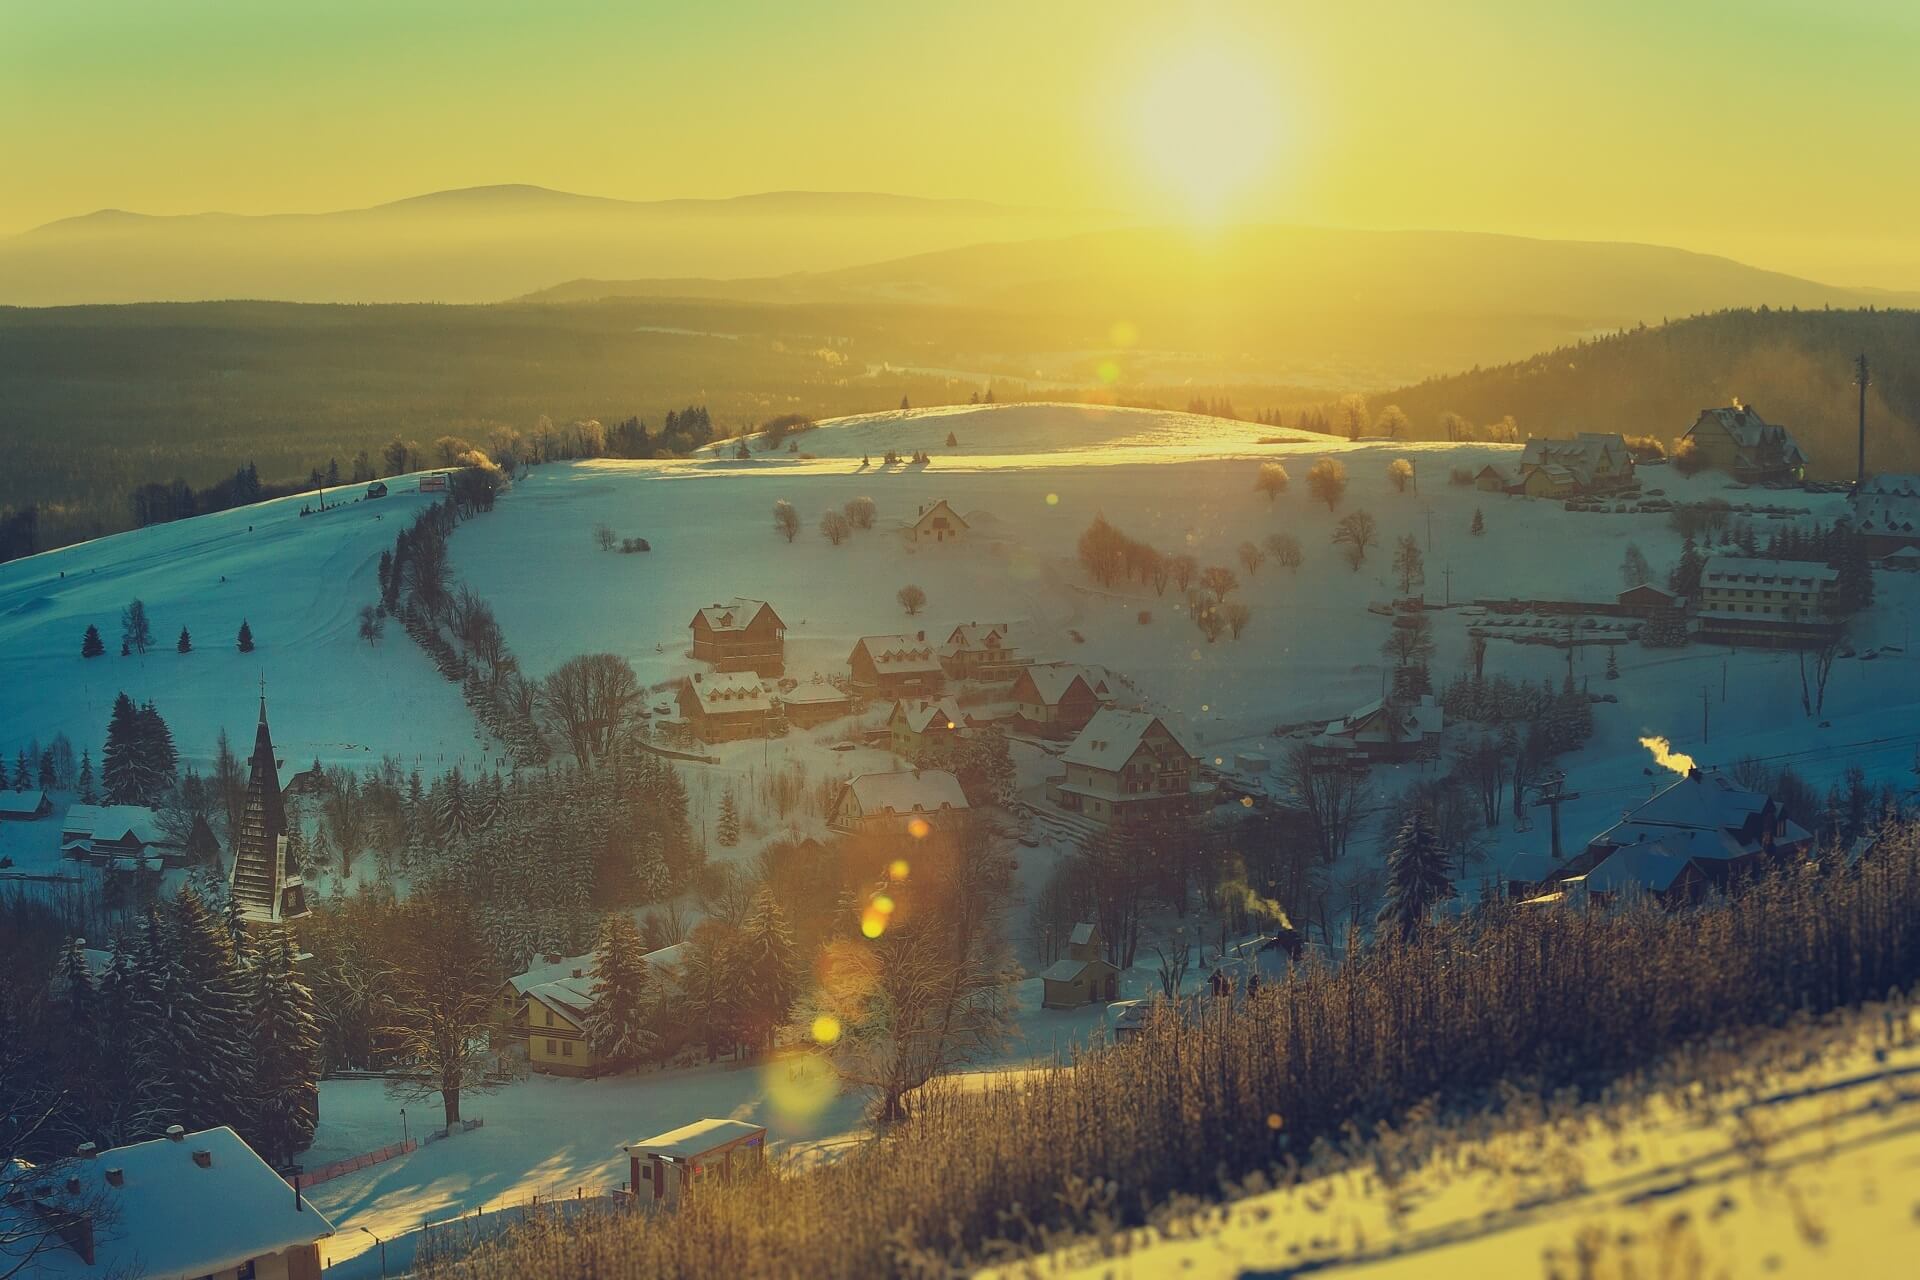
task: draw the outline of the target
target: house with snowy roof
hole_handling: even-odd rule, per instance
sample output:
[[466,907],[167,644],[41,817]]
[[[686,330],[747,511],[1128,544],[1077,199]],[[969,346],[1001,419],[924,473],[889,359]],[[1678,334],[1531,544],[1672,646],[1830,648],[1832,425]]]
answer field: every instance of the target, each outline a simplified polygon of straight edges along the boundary
[[801,684],[777,697],[788,725],[797,728],[809,728],[851,714],[853,707],[852,695],[845,690],[816,677],[813,681]]
[[[508,1039],[524,1041],[530,1069],[546,1074],[591,1075],[600,1067],[586,1036],[597,975],[596,955],[591,952],[571,958],[548,954],[526,972],[505,980],[495,995],[508,1017]],[[649,953],[642,957],[657,988],[676,988],[681,980],[682,943]]]
[[1315,753],[1358,764],[1393,763],[1422,758],[1436,749],[1444,729],[1444,712],[1432,694],[1413,699],[1375,699],[1332,723],[1309,744]]
[[1474,475],[1474,487],[1481,492],[1507,493],[1514,489],[1514,482],[1509,474],[1501,467],[1492,463],[1487,463]]
[[[1724,774],[1695,768],[1623,816],[1622,820],[1594,837],[1583,851],[1567,861],[1557,880],[1585,877],[1586,892],[1615,896],[1632,879],[1645,891],[1669,898],[1690,897],[1772,862],[1804,857],[1812,847],[1812,835],[1790,819],[1770,795],[1740,787]],[[1599,875],[1624,853],[1627,859]]]
[[1702,570],[1697,613],[1700,640],[1771,647],[1792,647],[1818,644],[1833,633],[1835,623],[1830,616],[1839,577],[1838,570],[1824,563],[1716,555],[1707,560]]
[[1883,560],[1920,549],[1920,475],[1908,473],[1884,473],[1870,478],[1850,496],[1848,522],[1863,537],[1868,555]]
[[1102,666],[1054,662],[1025,667],[1016,678],[1009,696],[1015,705],[1017,718],[1043,733],[1073,733],[1084,727],[1101,708],[1112,703],[1117,693],[1117,683]]
[[157,873],[166,867],[182,865],[187,857],[185,844],[171,837],[164,829],[156,811],[145,806],[125,805],[72,804],[62,819],[60,842],[62,855],[113,871]]
[[1041,973],[1043,1008],[1065,1009],[1078,1008],[1090,1003],[1115,1000],[1118,993],[1118,968],[1105,958],[1104,940],[1097,924],[1084,922],[1075,925],[1069,937],[1066,955]]
[[829,812],[828,827],[839,834],[855,837],[907,838],[920,841],[932,839],[951,840],[964,830],[971,816],[970,806],[955,774],[934,768],[860,774],[841,785]]
[[49,816],[52,811],[52,801],[44,791],[36,789],[18,791],[0,790],[0,821],[34,821]]
[[969,529],[967,522],[943,498],[921,506],[907,532],[908,542],[915,544],[944,544],[962,541]]
[[698,610],[691,621],[693,660],[709,663],[719,672],[752,671],[763,676],[777,676],[783,672],[785,624],[767,602],[737,597],[729,603],[717,603]]
[[950,760],[967,729],[967,721],[957,702],[950,698],[899,700],[894,703],[887,722],[890,748],[895,755],[915,763]]
[[1011,677],[1032,659],[1019,656],[1010,626],[1005,623],[982,624],[971,622],[955,627],[939,650],[940,661],[947,675],[955,679],[999,680]]
[[1706,466],[1748,483],[1785,483],[1803,479],[1809,460],[1786,427],[1765,422],[1754,408],[1735,401],[1730,407],[1703,409],[1695,423],[1681,436],[1680,447],[1691,447]]
[[1105,825],[1121,826],[1189,816],[1199,811],[1213,791],[1212,786],[1197,779],[1198,756],[1185,739],[1159,717],[1147,712],[1102,708],[1088,722],[1060,756],[1066,772],[1048,780],[1048,797],[1056,805]]
[[[22,1193],[0,1202],[0,1240],[33,1241],[43,1246],[30,1258],[27,1274],[49,1280],[133,1276],[149,1280],[238,1280],[320,1280],[320,1242],[336,1232],[329,1220],[285,1181],[232,1129],[224,1126],[188,1133],[176,1124],[160,1138],[102,1151],[84,1143],[71,1158],[39,1165],[16,1162],[8,1181]],[[10,1256],[0,1249],[0,1264]]]
[[852,686],[857,692],[888,697],[923,696],[939,692],[944,686],[944,671],[935,646],[928,642],[924,630],[910,635],[904,634],[864,636],[857,641],[848,659]]
[[[1567,496],[1571,494],[1608,492],[1630,485],[1635,477],[1634,464],[1623,437],[1616,433],[1581,432],[1570,438],[1532,437],[1525,443],[1519,465],[1520,482],[1524,491],[1535,496]],[[1550,473],[1536,484],[1535,472]]]
[[695,738],[711,743],[772,736],[778,708],[771,693],[763,685],[759,676],[749,671],[696,673],[682,679],[676,695],[679,711]]

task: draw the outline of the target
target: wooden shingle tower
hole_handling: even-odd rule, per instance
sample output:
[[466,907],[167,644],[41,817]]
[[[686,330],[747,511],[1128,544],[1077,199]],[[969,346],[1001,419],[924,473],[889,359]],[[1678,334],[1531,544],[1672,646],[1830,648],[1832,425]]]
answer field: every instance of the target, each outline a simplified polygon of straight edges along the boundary
[[233,839],[234,845],[229,887],[240,916],[250,923],[279,924],[309,915],[302,872],[288,838],[285,804],[282,796],[263,692],[244,805]]

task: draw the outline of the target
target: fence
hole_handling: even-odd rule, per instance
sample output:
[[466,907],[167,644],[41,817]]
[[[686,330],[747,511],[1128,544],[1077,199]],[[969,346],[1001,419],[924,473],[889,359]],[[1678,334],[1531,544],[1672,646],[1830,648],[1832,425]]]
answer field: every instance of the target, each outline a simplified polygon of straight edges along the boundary
[[292,1186],[304,1190],[328,1181],[395,1158],[414,1151],[421,1143],[410,1139],[399,1143],[395,1143],[374,1151],[335,1161],[311,1170],[304,1170],[288,1179]]

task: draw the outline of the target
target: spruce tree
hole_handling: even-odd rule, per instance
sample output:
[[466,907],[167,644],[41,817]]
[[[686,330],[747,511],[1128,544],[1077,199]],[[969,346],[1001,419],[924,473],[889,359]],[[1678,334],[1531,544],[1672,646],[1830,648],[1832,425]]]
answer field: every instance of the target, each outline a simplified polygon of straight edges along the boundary
[[84,634],[81,652],[81,656],[88,659],[104,655],[104,643],[96,625],[89,624]]
[[1447,858],[1424,810],[1417,808],[1403,822],[1388,856],[1388,881],[1386,897],[1376,921],[1383,928],[1396,929],[1403,940],[1413,939],[1437,902],[1450,895],[1452,890]]
[[177,985],[170,961],[172,934],[157,908],[149,912],[133,948],[126,978],[124,1033],[118,1048],[127,1067],[129,1106],[124,1122],[144,1137],[186,1117],[181,1105],[174,1000]]
[[27,751],[23,748],[17,751],[12,780],[12,789],[16,791],[26,791],[31,784],[32,775]]
[[247,1061],[248,1023],[242,978],[224,922],[213,914],[195,891],[184,888],[173,902],[172,955],[169,985],[172,999],[169,1076],[176,1082],[183,1122],[191,1129],[224,1124],[246,1127],[251,1119],[252,1081]]
[[1609,646],[1607,654],[1607,663],[1604,677],[1609,680],[1619,679],[1619,672],[1617,656],[1617,646]]
[[140,803],[140,779],[138,762],[139,740],[138,711],[124,690],[116,697],[110,716],[103,755],[101,778],[107,804],[112,805]]
[[92,804],[98,799],[95,790],[94,774],[91,762],[90,749],[83,749],[81,763],[77,781],[78,798],[81,803]]
[[763,885],[756,894],[740,932],[738,953],[739,981],[749,1023],[749,1032],[763,1047],[771,1047],[776,1031],[787,1019],[800,990],[798,960],[790,926],[770,886]]
[[651,1009],[650,974],[640,937],[629,913],[615,912],[604,920],[595,954],[595,976],[586,1023],[587,1041],[599,1066],[616,1070],[638,1063],[653,1047],[657,1039],[647,1025]]
[[734,847],[738,842],[740,834],[740,820],[734,791],[730,788],[723,793],[716,826],[717,843],[724,848]]
[[284,930],[276,930],[260,942],[250,964],[253,1117],[250,1136],[270,1164],[284,1166],[312,1141],[318,1118],[317,1085],[319,1036],[312,995],[297,979],[292,942]]
[[141,705],[134,722],[134,763],[138,798],[130,802],[149,806],[157,804],[173,786],[177,777],[178,756],[170,730],[151,701]]
[[1482,510],[1476,507],[1470,527],[1470,533],[1476,536],[1483,535],[1485,528]]
[[244,618],[237,635],[237,648],[239,653],[250,653],[254,651],[254,639],[248,622]]
[[192,652],[192,642],[188,628],[183,626],[177,641],[176,648],[178,653],[184,654]]

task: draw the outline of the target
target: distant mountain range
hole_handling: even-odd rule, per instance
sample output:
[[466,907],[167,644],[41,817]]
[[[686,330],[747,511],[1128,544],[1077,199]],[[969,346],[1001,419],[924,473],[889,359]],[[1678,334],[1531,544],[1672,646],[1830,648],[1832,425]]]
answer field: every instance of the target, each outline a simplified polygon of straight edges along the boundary
[[852,192],[775,192],[725,199],[617,200],[520,185],[503,185],[431,193],[363,209],[308,214],[155,216],[112,209],[66,219],[0,240],[0,304],[47,305],[245,298],[313,302],[494,302],[577,276],[682,275],[748,276],[816,271],[987,241],[1053,236],[1121,224],[1119,215]]

